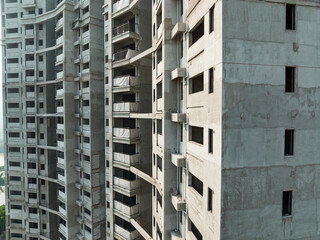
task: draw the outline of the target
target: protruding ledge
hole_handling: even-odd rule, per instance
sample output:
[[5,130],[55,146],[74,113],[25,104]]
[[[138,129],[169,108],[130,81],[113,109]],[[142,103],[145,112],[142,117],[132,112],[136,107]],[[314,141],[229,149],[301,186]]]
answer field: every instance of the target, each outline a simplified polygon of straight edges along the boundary
[[186,121],[186,114],[184,113],[172,113],[171,116],[171,121],[174,122],[185,123]]
[[184,156],[180,154],[172,153],[171,156],[171,162],[177,167],[185,167],[186,165],[186,161],[184,160],[186,160]]
[[171,32],[171,37],[172,39],[176,37],[177,35],[182,33],[186,31],[186,23],[182,22],[178,22],[174,27]]
[[178,78],[182,78],[186,77],[186,68],[177,68],[171,72],[171,80],[174,80]]

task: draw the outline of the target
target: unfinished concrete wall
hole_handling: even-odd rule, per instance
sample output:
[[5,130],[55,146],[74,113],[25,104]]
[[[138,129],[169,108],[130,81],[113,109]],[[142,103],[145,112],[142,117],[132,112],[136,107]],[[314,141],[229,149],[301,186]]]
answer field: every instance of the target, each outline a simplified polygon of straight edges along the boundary
[[[319,181],[319,163],[318,159],[319,125],[317,118],[319,111],[319,63],[318,59],[319,37],[319,9],[314,1],[296,1],[296,31],[286,30],[285,20],[286,12],[285,1],[270,2],[252,1],[223,1],[223,63],[222,170],[222,194],[221,239],[319,239],[318,212],[319,192],[316,187]],[[282,217],[282,191],[293,190],[293,203],[292,216]],[[285,93],[285,66],[295,66],[295,93]],[[294,129],[294,156],[284,156],[284,129]]]

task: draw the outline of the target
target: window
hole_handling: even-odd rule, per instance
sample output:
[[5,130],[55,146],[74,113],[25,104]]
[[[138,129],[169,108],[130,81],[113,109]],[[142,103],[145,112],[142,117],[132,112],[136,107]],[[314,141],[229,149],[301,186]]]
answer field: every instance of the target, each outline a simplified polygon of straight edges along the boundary
[[203,196],[203,182],[193,175],[194,174],[189,173],[189,186],[193,188],[202,196]]
[[292,130],[285,130],[285,156],[292,156],[294,153],[294,130],[290,129]]
[[295,8],[296,8],[295,5],[289,4],[287,4],[286,7],[286,29],[289,30],[294,30],[296,29],[296,25],[295,21],[296,23]]
[[291,216],[292,214],[292,191],[283,191],[282,202],[282,216]]
[[212,67],[210,70],[209,68],[209,93],[213,93],[214,91],[214,71]]
[[39,15],[43,13],[43,9],[41,8],[39,8],[38,11]]
[[213,153],[213,133],[214,133],[212,129],[209,129],[208,132],[208,153]]
[[39,57],[39,62],[42,62],[43,60],[43,56],[41,54]]
[[189,126],[189,141],[192,141],[198,143],[202,145],[203,143],[203,128],[201,127]]
[[190,83],[189,90],[189,94],[197,93],[198,92],[203,91],[204,87],[203,73],[202,73],[198,75],[189,79],[189,85]]
[[39,71],[39,77],[43,77],[43,71]]
[[39,46],[43,46],[43,40],[39,40]]
[[46,224],[42,224],[42,229],[45,230],[47,229],[47,225]]
[[208,197],[207,195],[208,199],[208,205],[207,207],[208,211],[212,211],[213,209],[213,192],[209,187],[208,190]]
[[191,46],[201,38],[204,34],[204,22],[202,18],[200,25],[199,23],[194,29],[190,31],[189,36],[189,47]]
[[286,67],[285,70],[285,92],[295,92],[295,67]]
[[41,24],[39,24],[38,28],[39,30],[43,30],[43,25]]
[[212,5],[214,6],[210,9],[209,14],[209,33],[213,32],[214,30],[214,15],[215,5]]
[[202,240],[202,238],[203,240],[202,235],[195,225],[193,223],[189,217],[188,224],[188,231],[191,231],[197,240]]

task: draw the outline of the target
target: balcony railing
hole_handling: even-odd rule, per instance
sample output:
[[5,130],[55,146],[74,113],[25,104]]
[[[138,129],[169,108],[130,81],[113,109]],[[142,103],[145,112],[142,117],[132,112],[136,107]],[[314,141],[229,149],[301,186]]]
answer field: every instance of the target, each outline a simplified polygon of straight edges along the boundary
[[131,216],[135,215],[139,213],[139,205],[137,204],[133,206],[130,206],[123,203],[119,201],[114,200],[114,208],[119,211],[129,216]]
[[133,49],[124,49],[126,50],[121,50],[114,53],[113,52],[112,61],[114,62],[122,60],[128,60],[137,55],[138,51]]
[[122,0],[118,1],[112,5],[112,12],[114,13],[130,5],[130,4],[132,0]]
[[114,177],[114,185],[125,189],[130,190],[128,191],[138,189],[140,184],[140,180],[139,179],[133,180],[127,180],[122,178],[116,177]]
[[136,154],[131,155],[122,153],[114,152],[113,155],[114,160],[113,158],[113,160],[124,164],[131,165],[135,164],[139,162],[139,156],[140,155]]
[[116,112],[138,112],[139,108],[139,103],[133,102],[122,102],[120,103],[114,103],[113,106],[113,111]]
[[113,130],[113,134],[115,137],[124,138],[135,138],[139,137],[139,129],[122,128],[114,128]]
[[114,229],[115,233],[120,235],[125,239],[129,240],[133,240],[139,238],[139,234],[137,230],[133,229],[129,230],[128,228],[128,230],[115,224]]
[[118,26],[114,28],[113,28],[112,32],[112,36],[115,37],[126,32],[135,32],[135,24],[128,21],[128,22],[125,23]]
[[113,79],[113,87],[124,87],[133,86],[137,85],[138,81],[138,78],[136,77],[131,76],[127,75],[128,76],[119,76]]

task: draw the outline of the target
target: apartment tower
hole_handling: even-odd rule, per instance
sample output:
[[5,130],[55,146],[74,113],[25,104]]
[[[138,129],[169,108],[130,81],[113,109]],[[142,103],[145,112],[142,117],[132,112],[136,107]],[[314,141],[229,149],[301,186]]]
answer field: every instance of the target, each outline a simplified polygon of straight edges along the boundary
[[5,141],[6,201],[7,239],[51,239],[122,240],[145,239],[163,240],[268,239],[320,239],[319,189],[320,175],[319,149],[320,135],[320,89],[318,78],[320,71],[319,53],[320,43],[320,3],[315,0],[278,0],[262,1],[240,0],[106,0],[20,0],[2,0],[3,74]]
[[103,86],[103,30],[102,1],[93,0],[79,1],[69,1],[3,0],[2,5],[3,63],[3,81],[5,124],[6,190],[7,194],[6,203],[7,239],[105,239],[105,207],[104,132],[104,118],[101,112],[104,97]]

